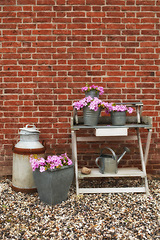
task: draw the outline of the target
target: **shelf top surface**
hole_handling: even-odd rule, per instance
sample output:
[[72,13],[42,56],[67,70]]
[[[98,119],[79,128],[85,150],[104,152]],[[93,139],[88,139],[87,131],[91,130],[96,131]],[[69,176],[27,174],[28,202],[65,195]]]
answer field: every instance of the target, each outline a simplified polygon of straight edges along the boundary
[[138,176],[144,176],[144,172],[141,170],[137,168],[118,168],[117,171],[118,169],[117,173],[103,173],[105,174],[100,173],[99,169],[97,168],[92,168],[91,171],[92,172],[88,175],[86,175],[82,174],[80,168],[79,171],[79,177],[85,178],[86,177],[121,177]]
[[116,126],[104,124],[102,125],[91,126],[81,125],[73,125],[72,128],[73,130],[84,129],[95,129],[108,128],[106,129],[115,128],[145,128],[149,129],[152,128],[152,125],[142,124],[127,124],[123,126]]

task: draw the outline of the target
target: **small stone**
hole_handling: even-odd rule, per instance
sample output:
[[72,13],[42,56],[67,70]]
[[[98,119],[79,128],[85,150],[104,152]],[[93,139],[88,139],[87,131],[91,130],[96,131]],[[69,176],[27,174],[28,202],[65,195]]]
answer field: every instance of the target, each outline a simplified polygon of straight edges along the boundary
[[88,167],[84,167],[81,169],[81,173],[87,175],[89,175],[91,173],[91,169],[87,168]]

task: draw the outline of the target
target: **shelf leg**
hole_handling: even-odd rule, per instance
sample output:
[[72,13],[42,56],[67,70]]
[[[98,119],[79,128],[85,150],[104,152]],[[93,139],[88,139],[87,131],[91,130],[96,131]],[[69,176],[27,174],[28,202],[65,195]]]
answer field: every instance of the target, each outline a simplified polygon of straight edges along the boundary
[[152,129],[149,129],[148,132],[147,140],[146,145],[145,154],[144,158],[145,162],[145,167],[147,165],[148,157],[149,150],[151,141]]
[[142,170],[145,175],[144,179],[145,177],[145,182],[146,194],[150,193],[149,192],[148,183],[147,179],[146,168],[144,158],[142,144],[141,140],[140,133],[139,129],[137,127],[137,134],[139,147],[140,153],[141,162],[142,166]]
[[77,153],[77,142],[76,131],[72,131],[71,133],[72,139],[72,158],[75,165],[75,174],[76,190],[76,194],[79,195],[79,189],[78,174],[78,168]]
[[141,119],[140,118],[140,111],[139,106],[136,107],[137,117],[137,123],[140,123]]

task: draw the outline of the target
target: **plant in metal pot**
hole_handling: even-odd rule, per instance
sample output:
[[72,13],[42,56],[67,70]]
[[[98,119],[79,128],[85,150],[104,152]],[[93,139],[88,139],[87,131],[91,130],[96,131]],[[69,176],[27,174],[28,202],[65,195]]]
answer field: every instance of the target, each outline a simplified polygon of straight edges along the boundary
[[103,95],[104,91],[103,87],[98,86],[94,85],[94,84],[90,86],[87,84],[86,85],[86,86],[81,88],[82,92],[85,92],[85,95],[86,97],[91,96],[92,98],[95,97],[99,97],[99,95]]
[[110,113],[111,115],[111,119],[112,125],[119,126],[125,125],[126,123],[126,113],[128,112],[130,115],[133,111],[133,108],[129,107],[128,107],[125,105],[121,104],[109,103],[105,103],[105,111],[106,113]]
[[77,110],[83,109],[84,126],[85,125],[97,125],[101,110],[105,108],[105,102],[104,102],[96,97],[93,98],[90,96],[84,98],[79,101],[73,103],[73,107]]
[[69,189],[73,180],[74,174],[74,166],[71,159],[68,157],[66,153],[65,153],[61,155],[56,155],[48,156],[46,159],[42,157],[38,157],[37,155],[31,155],[30,157],[30,161],[36,186],[39,194],[40,200],[51,205],[54,205],[59,203],[67,199],[68,195]]

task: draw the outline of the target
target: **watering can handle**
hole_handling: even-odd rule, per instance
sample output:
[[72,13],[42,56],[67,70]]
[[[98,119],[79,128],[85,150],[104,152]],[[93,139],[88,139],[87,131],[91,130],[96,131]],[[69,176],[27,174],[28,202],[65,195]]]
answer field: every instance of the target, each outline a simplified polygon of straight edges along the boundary
[[111,151],[113,156],[114,160],[117,160],[117,157],[115,153],[111,148],[107,147],[104,147],[106,148],[102,149],[100,154],[101,156],[104,149],[107,149]]
[[98,167],[100,168],[99,164],[98,163],[100,157],[96,158],[95,162]]

